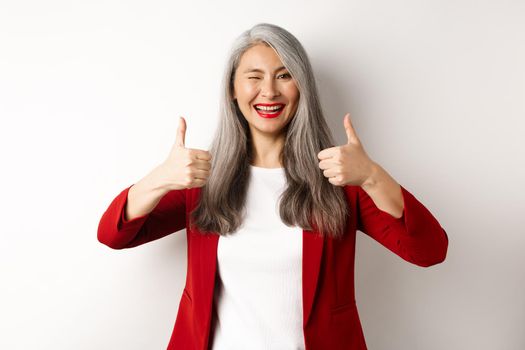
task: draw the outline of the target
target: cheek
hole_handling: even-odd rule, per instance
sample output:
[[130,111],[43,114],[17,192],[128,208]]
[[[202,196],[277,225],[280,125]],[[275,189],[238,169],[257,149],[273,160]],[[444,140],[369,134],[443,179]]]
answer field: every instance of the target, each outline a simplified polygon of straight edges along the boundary
[[255,97],[257,93],[257,91],[256,87],[251,84],[237,84],[236,89],[237,97],[242,100],[246,102],[247,102]]
[[291,86],[286,89],[286,94],[290,102],[297,103],[299,98],[299,93],[298,89],[294,86]]
[[291,109],[291,114],[295,114],[298,108],[299,99],[300,95],[298,90],[296,88],[290,89],[288,97],[290,101],[293,105]]

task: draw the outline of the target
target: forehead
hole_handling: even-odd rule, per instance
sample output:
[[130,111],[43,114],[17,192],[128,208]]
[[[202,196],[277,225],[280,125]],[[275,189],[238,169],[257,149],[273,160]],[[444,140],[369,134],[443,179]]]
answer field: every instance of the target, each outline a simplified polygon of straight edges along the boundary
[[268,70],[273,71],[283,66],[282,62],[279,57],[273,49],[265,44],[260,43],[254,46],[245,51],[241,57],[238,68],[244,72],[246,70],[255,69]]

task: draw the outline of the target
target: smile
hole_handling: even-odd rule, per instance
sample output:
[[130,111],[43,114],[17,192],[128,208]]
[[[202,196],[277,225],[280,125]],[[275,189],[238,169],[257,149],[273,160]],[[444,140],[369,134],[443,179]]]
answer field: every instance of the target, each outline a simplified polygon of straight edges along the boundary
[[254,105],[254,108],[259,115],[260,116],[264,118],[275,118],[279,116],[282,112],[284,110],[285,104],[278,103],[276,104],[258,104]]

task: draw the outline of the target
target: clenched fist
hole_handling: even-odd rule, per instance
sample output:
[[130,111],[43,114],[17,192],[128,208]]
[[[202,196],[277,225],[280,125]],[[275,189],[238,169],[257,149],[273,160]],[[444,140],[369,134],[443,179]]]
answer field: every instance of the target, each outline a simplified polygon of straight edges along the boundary
[[211,155],[209,151],[187,148],[185,146],[185,141],[186,123],[184,118],[180,116],[175,142],[166,160],[156,169],[157,175],[164,188],[168,190],[174,190],[204,186],[209,176],[211,167]]
[[344,117],[344,125],[348,139],[347,144],[342,145],[325,149],[318,153],[319,167],[323,171],[323,175],[327,178],[330,183],[336,186],[354,185],[361,186],[365,183],[372,174],[375,162],[370,159],[357,135],[355,130],[352,125],[349,112]]

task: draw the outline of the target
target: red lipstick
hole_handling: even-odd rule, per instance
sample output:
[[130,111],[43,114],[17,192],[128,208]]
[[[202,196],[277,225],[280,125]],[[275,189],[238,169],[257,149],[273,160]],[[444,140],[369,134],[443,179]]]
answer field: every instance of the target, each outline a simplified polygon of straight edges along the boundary
[[[270,104],[266,103],[260,103],[252,105],[258,114],[258,115],[264,118],[275,118],[279,116],[282,112],[284,109],[285,104],[279,103],[274,103]],[[278,106],[281,108],[274,110],[265,110],[257,109],[256,106],[269,107],[273,107]]]

